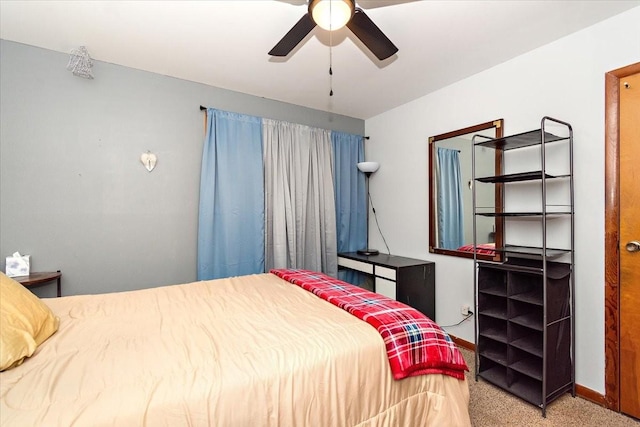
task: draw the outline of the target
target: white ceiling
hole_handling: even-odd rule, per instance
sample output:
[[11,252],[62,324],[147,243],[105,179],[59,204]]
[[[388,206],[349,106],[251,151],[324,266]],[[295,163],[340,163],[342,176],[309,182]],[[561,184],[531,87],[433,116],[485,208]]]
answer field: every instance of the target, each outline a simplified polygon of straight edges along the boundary
[[[640,5],[640,0],[504,1],[360,1],[366,13],[399,48],[398,54],[380,63],[345,27],[332,35],[333,80],[334,97],[329,97],[330,84],[328,71],[330,54],[328,33],[317,27],[287,58],[272,58],[267,53],[307,10],[299,0],[267,1],[4,1],[0,1],[0,38],[67,53],[81,45],[86,46],[94,59],[344,115],[362,119],[369,118],[626,10]],[[94,68],[95,79],[100,79],[99,65]],[[399,3],[381,8],[382,3]]]

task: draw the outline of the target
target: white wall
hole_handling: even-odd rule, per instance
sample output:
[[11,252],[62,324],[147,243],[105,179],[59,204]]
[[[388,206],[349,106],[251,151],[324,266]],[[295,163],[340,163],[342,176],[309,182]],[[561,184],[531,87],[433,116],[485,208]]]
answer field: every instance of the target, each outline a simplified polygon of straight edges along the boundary
[[[431,254],[428,250],[428,137],[479,123],[501,118],[505,118],[505,135],[539,128],[541,118],[547,114],[573,124],[575,147],[574,152],[576,232],[576,379],[578,384],[604,394],[604,79],[605,72],[640,61],[640,6],[631,10],[404,105],[365,121],[366,132],[371,138],[366,144],[366,159],[381,162],[380,170],[370,178],[370,190],[380,225],[392,253],[436,262],[436,307],[439,324],[453,324],[460,320],[459,308],[462,303],[473,303],[473,266],[470,260]],[[469,321],[460,326],[447,329],[452,335],[474,342],[473,322]],[[385,247],[372,221],[370,241],[372,247]]]

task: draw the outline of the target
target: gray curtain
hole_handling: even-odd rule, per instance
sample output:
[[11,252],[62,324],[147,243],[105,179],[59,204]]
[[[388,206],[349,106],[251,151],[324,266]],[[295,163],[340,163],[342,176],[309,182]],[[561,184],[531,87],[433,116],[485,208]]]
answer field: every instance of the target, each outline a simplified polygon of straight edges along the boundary
[[263,119],[264,168],[265,178],[265,266],[267,271],[272,268],[297,268],[321,271],[332,276],[337,276],[337,253],[335,204],[333,179],[331,131],[301,125],[267,119]]

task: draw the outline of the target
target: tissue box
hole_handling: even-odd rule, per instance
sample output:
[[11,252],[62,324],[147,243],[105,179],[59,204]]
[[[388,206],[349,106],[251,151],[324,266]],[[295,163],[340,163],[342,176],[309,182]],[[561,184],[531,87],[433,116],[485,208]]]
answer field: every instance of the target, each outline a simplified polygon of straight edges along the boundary
[[15,253],[11,256],[6,256],[6,275],[9,277],[24,276],[30,274],[30,255],[20,255],[19,253]]

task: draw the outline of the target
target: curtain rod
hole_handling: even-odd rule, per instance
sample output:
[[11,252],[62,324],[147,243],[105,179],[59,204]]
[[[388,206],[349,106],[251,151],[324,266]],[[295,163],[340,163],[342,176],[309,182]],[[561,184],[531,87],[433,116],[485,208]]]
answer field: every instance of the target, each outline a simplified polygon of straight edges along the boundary
[[[207,109],[207,107],[205,107],[201,105],[200,104],[199,109],[202,111],[206,111]],[[368,136],[363,136],[364,139],[368,140],[371,138]]]

